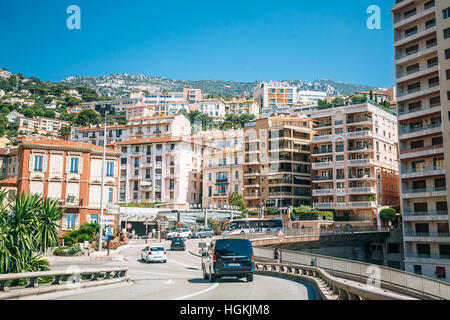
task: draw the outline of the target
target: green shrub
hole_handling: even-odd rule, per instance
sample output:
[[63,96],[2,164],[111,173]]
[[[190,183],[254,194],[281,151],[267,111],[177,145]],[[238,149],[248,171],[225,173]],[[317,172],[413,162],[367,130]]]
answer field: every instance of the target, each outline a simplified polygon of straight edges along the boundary
[[291,220],[295,221],[295,217],[299,217],[298,219],[302,221],[309,220],[318,220],[322,219],[332,221],[334,220],[334,216],[333,212],[325,211],[316,211],[310,210],[306,211],[302,210],[299,208],[294,208],[293,212],[291,214]]
[[396,218],[396,210],[392,208],[385,208],[387,209],[382,209],[380,212],[380,216],[382,220],[387,221],[395,222]]

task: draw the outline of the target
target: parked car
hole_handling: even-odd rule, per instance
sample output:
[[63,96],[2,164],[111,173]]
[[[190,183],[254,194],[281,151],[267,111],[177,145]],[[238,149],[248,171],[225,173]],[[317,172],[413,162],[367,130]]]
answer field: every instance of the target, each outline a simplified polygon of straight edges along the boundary
[[210,228],[204,228],[206,229],[201,229],[193,234],[193,237],[196,238],[204,238],[208,237],[212,238],[214,235],[214,230]]
[[184,251],[185,249],[185,238],[181,237],[173,237],[171,243],[171,250],[180,250]]
[[252,245],[250,241],[246,239],[217,239],[211,241],[210,245],[207,251],[201,255],[203,256],[202,262],[203,278],[208,279],[213,283],[217,278],[228,277],[236,277],[239,279],[246,277],[247,282],[252,282],[254,273],[254,253]]
[[186,228],[181,228],[167,234],[167,239],[169,240],[175,237],[192,238],[193,236],[193,234],[191,230]]
[[153,246],[148,246],[143,249],[141,253],[141,259],[147,262],[154,262],[156,261],[166,263],[167,261],[167,253],[165,249],[162,245],[151,245]]

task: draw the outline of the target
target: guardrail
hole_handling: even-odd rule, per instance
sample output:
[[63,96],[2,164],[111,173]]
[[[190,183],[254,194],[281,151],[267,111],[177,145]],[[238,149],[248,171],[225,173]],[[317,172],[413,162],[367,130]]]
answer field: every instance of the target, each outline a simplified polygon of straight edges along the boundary
[[[450,300],[450,283],[445,282],[399,270],[377,265],[361,262],[325,256],[287,250],[282,250],[281,257],[283,263],[289,263],[296,267],[313,265],[318,268],[336,276],[366,283],[369,281],[379,281],[381,288],[385,288],[391,291],[417,297],[421,299]],[[273,248],[254,247],[255,257],[273,260]]]
[[0,300],[5,299],[14,298],[31,295],[35,295],[57,291],[78,288],[83,288],[102,285],[111,284],[128,280],[127,274],[128,268],[124,267],[93,269],[81,269],[69,267],[69,270],[51,271],[4,274],[0,275]]

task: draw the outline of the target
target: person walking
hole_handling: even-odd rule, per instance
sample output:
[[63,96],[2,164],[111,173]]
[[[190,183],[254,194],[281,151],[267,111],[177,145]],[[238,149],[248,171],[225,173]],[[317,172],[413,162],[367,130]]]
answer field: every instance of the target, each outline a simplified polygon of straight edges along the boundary
[[278,264],[280,262],[279,259],[280,261],[280,256],[278,250],[278,248],[275,248],[274,253],[274,262]]

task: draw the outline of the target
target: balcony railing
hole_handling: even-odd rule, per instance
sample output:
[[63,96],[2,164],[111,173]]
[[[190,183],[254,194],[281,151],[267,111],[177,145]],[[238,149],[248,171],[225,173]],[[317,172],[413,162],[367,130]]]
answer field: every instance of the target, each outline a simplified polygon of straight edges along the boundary
[[333,180],[333,176],[317,176],[313,178],[313,180],[318,181],[326,181]]
[[418,72],[422,71],[438,66],[438,63],[436,62],[434,63],[428,64],[424,66],[411,70],[406,72],[397,74],[397,78],[401,78]]
[[402,97],[411,94],[416,93],[418,92],[427,90],[432,88],[440,86],[438,81],[437,83],[435,83],[419,87],[414,89],[408,90],[403,92],[399,90],[397,97]]
[[402,59],[402,58],[416,54],[421,53],[432,48],[437,46],[437,42],[433,42],[433,43],[426,46],[419,47],[418,49],[411,51],[407,53],[405,52],[406,53],[397,54],[396,56],[396,60]]
[[450,234],[448,233],[429,233],[431,232],[425,233],[427,232],[423,233],[414,232],[406,233],[405,231],[405,236],[408,237],[450,237]]
[[403,216],[434,216],[443,215],[447,216],[448,215],[448,211],[432,211],[420,212],[416,211],[412,212],[405,211],[403,214],[405,215]]
[[332,148],[327,149],[315,150],[314,149],[313,154],[322,154],[333,153],[333,152]]
[[436,24],[434,23],[427,26],[421,28],[417,28],[417,30],[415,30],[406,34],[396,35],[395,38],[395,42],[397,42],[405,39],[420,33],[436,26]]
[[419,107],[421,108],[412,109],[408,110],[402,109],[399,110],[399,115],[404,115],[417,112],[420,111],[422,111],[437,107],[440,107],[441,105],[440,103],[436,103],[434,104],[425,106]]
[[403,194],[414,193],[422,193],[435,192],[446,191],[446,187],[428,187],[430,188],[426,188],[408,189],[403,189],[402,192]]
[[450,255],[448,254],[444,254],[418,253],[406,253],[405,256],[406,258],[410,258],[435,259],[450,259]]
[[445,169],[445,167],[443,166],[429,166],[425,167],[415,168],[410,169],[402,170],[401,171],[402,174],[409,173],[425,172],[439,170]]
[[422,127],[414,128],[406,130],[404,130],[400,131],[400,135],[405,134],[411,133],[418,132],[430,129],[437,128],[441,128],[442,124],[443,123],[434,123]]

